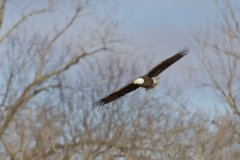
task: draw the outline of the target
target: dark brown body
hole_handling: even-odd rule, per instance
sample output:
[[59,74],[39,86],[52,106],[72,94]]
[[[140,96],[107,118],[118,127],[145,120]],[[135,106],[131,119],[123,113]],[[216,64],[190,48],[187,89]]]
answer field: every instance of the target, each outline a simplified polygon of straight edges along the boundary
[[139,77],[144,79],[144,84],[140,85],[142,87],[148,89],[154,88],[155,86],[153,79],[146,75]]

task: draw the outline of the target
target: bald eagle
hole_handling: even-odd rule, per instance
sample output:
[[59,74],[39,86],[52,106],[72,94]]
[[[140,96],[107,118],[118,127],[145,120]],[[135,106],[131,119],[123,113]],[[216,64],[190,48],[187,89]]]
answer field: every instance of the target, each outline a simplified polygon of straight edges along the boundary
[[158,75],[170,66],[176,62],[184,56],[189,52],[189,50],[186,46],[184,49],[180,50],[173,56],[167,59],[160,63],[149,71],[148,73],[138,78],[132,82],[123,87],[116,91],[99,100],[99,101],[94,102],[92,103],[96,106],[102,106],[119,98],[125,95],[126,94],[131,92],[139,88],[140,87],[142,87],[148,90],[153,88],[159,83],[159,79]]

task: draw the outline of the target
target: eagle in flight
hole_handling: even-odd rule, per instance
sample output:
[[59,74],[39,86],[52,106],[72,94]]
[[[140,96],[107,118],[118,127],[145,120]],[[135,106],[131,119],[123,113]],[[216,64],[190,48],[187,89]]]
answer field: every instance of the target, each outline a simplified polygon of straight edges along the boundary
[[160,63],[149,71],[148,73],[138,78],[132,82],[123,87],[116,91],[97,101],[93,103],[96,106],[102,106],[119,98],[125,95],[126,94],[131,92],[139,88],[140,87],[142,87],[148,90],[153,88],[159,83],[159,79],[158,75],[173,64],[179,60],[189,52],[189,50],[186,46],[184,49],[178,51],[176,54]]

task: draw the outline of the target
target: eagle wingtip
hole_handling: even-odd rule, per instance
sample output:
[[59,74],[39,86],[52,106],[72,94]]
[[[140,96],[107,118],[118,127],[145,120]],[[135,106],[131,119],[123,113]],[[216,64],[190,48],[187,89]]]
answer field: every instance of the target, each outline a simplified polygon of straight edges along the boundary
[[179,50],[178,54],[179,53],[184,56],[188,54],[190,50],[189,48],[185,46],[182,50]]
[[106,104],[103,100],[99,100],[99,101],[92,102],[92,104],[96,107],[100,107],[105,105]]

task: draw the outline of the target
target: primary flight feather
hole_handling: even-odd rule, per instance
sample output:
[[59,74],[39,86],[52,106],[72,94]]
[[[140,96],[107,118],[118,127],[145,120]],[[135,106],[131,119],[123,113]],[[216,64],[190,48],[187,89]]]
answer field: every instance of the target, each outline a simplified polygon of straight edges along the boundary
[[176,62],[184,56],[189,52],[189,49],[185,47],[185,48],[179,51],[173,56],[165,60],[153,68],[146,74],[140,77],[134,81],[130,83],[116,91],[110,94],[96,102],[94,102],[94,105],[97,106],[102,106],[119,98],[125,95],[126,94],[131,92],[141,87],[148,89],[151,89],[155,87],[158,83],[158,81],[156,77],[162,72],[170,66]]

